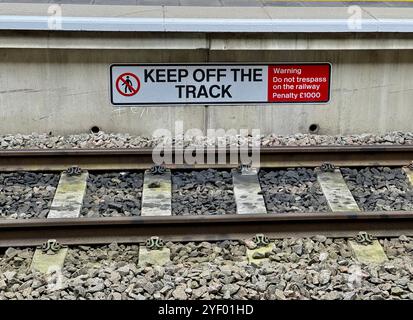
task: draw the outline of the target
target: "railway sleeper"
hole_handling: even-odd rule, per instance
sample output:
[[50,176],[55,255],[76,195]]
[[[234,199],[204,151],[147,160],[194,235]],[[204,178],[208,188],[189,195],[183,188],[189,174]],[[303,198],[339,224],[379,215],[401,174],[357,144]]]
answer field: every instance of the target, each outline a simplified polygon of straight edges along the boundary
[[[72,167],[61,173],[59,182],[47,219],[66,218],[78,218],[81,210],[86,190],[88,175],[88,171],[83,171],[79,168],[74,168]],[[62,269],[68,250],[66,246],[62,246],[55,239],[49,239],[42,246],[37,248],[35,251],[30,268],[44,273],[51,273]]]
[[409,181],[413,188],[413,161],[409,166],[405,167],[403,167],[403,169],[407,176]]
[[[349,248],[355,259],[364,264],[381,264],[388,260],[383,248],[377,239],[371,235],[365,232],[360,232],[356,235],[347,241]],[[36,250],[31,263],[31,269],[47,274],[60,271],[64,265],[64,261],[68,251],[67,246],[60,245],[54,240],[49,240]],[[263,234],[258,234],[251,238],[244,241],[246,248],[246,258],[251,265],[258,267],[265,262],[278,261],[275,251],[275,245],[274,241]],[[171,252],[169,248],[163,246],[163,240],[158,237],[151,237],[146,241],[146,245],[140,245],[139,248],[138,266],[155,265],[162,266],[171,261]]]
[[365,232],[360,232],[354,239],[348,240],[348,244],[352,251],[354,256],[360,263],[369,264],[379,264],[388,261],[388,259],[385,253],[383,248],[377,239],[376,239],[369,234]]
[[347,185],[339,169],[335,168],[334,166],[330,165],[327,169],[324,167],[316,168],[317,180],[320,186],[327,201],[329,208],[334,212],[356,212],[361,211],[357,203]]

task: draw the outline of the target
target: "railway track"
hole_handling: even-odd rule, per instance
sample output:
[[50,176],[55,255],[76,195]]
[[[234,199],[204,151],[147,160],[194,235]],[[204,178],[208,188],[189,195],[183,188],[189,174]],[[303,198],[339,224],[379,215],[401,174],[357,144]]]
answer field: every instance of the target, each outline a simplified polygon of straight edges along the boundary
[[270,238],[283,238],[306,237],[322,234],[334,238],[346,238],[355,236],[361,230],[379,237],[397,237],[401,235],[413,235],[413,212],[365,212],[358,214],[350,211],[340,213],[312,213],[264,215],[245,215],[203,216],[135,217],[97,218],[62,219],[0,220],[0,246],[5,247],[30,246],[39,245],[49,239],[56,239],[61,243],[72,245],[89,244],[130,243],[143,243],[152,236],[156,235],[167,241],[177,241],[182,242],[201,241],[237,240],[250,238],[257,234],[264,234]]
[[[10,172],[15,171],[59,171],[64,170],[71,166],[78,166],[87,170],[129,170],[148,169],[153,166],[152,148],[142,148],[138,149],[49,149],[27,150],[0,150],[0,171]],[[404,166],[410,164],[413,158],[413,146],[401,146],[397,145],[381,146],[323,146],[301,147],[292,146],[280,147],[266,147],[260,149],[260,168],[312,167],[316,167],[328,162],[338,166],[358,167],[363,166]],[[193,155],[198,151],[202,152],[203,159],[202,163],[188,164],[175,164],[175,154],[183,154],[184,149],[175,148],[171,150],[166,149],[163,151],[172,153],[172,164],[166,166],[173,169],[235,168],[237,164],[231,163],[230,154],[230,149],[194,150]],[[213,164],[208,163],[208,158],[212,154],[215,161]],[[225,161],[218,163],[219,155],[225,155]]]
[[[52,206],[53,212],[45,219],[0,219],[0,247],[38,245],[49,239],[56,239],[63,244],[102,244],[114,242],[125,243],[138,243],[156,235],[166,240],[177,241],[203,241],[243,239],[262,233],[271,238],[279,238],[322,234],[332,237],[352,237],[359,231],[366,231],[378,237],[389,237],[413,234],[413,211],[398,211],[368,212],[360,210],[343,182],[333,180],[341,177],[341,172],[331,167],[318,172],[318,180],[328,201],[331,212],[311,212],[267,214],[256,172],[234,174],[234,189],[237,207],[237,214],[216,216],[172,216],[170,206],[171,198],[170,175],[152,175],[149,171],[145,172],[146,185],[143,189],[142,215],[133,217],[87,218],[78,218],[85,189],[66,191],[66,198],[57,199],[62,192],[57,191]],[[60,171],[76,165],[90,171],[97,170],[128,170],[149,169],[153,166],[151,149],[93,150],[38,150],[0,151],[0,171],[6,172],[25,171]],[[405,167],[409,175],[408,166],[413,158],[413,146],[352,146],[340,147],[319,147],[284,147],[262,148],[260,152],[261,168],[319,167],[329,163],[337,167],[343,166],[352,167],[379,166]],[[167,169],[233,168],[237,166],[228,162],[224,164],[195,164],[167,165]],[[225,153],[228,161],[230,155],[228,151],[214,151],[215,158],[221,152]],[[152,188],[147,186],[159,181],[163,185]],[[59,182],[64,184],[67,177],[63,173]],[[87,176],[82,176],[83,181],[86,187]],[[79,198],[73,202],[73,194]]]

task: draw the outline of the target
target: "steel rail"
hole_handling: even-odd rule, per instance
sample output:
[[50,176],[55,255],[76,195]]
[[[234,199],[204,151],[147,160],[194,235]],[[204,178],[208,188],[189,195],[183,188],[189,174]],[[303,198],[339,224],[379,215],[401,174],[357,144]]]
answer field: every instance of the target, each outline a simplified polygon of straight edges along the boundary
[[112,242],[125,243],[141,243],[152,236],[158,236],[167,241],[177,241],[181,242],[202,241],[240,240],[249,238],[258,233],[263,233],[271,238],[306,237],[320,234],[331,237],[353,237],[360,231],[365,231],[377,237],[395,237],[403,235],[413,236],[413,212],[401,211],[388,212],[296,213],[289,213],[254,215],[183,216],[155,217],[130,217],[55,219],[0,220],[0,247],[35,246],[49,239],[55,239],[64,244],[72,245],[87,244],[107,244]]
[[[153,165],[152,148],[140,148],[138,149],[76,149],[0,150],[0,171],[61,171],[70,166],[77,166],[89,170],[122,170],[145,169],[149,168]],[[337,166],[404,166],[410,164],[413,159],[413,145],[405,145],[401,146],[389,145],[387,146],[306,146],[302,147],[296,146],[264,147],[259,149],[260,159],[260,167],[264,168],[289,167],[316,167],[327,161]],[[231,150],[227,149],[194,149],[192,153],[194,160],[197,153],[199,157],[198,163],[177,163],[178,155],[183,155],[188,149],[163,150],[171,154],[172,164],[165,165],[172,169],[234,168],[240,163],[239,150],[235,159],[231,157]]]

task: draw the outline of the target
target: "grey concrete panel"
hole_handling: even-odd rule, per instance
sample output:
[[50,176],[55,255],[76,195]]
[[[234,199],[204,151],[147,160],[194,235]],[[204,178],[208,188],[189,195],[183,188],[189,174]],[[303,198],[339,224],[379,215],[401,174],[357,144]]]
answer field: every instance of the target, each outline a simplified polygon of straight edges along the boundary
[[210,1],[202,0],[179,0],[179,4],[182,6],[197,6],[219,7],[223,6],[223,1],[221,0],[208,0]]
[[358,206],[341,173],[339,169],[337,169],[333,172],[322,172],[321,170],[317,170],[317,179],[322,189],[324,195],[330,208],[334,212],[339,212],[360,211]]
[[25,33],[24,38],[19,31],[5,31],[0,33],[0,48],[43,49],[94,49],[105,50],[109,49],[116,50],[122,50],[126,49],[133,50],[139,49],[140,50],[194,50],[207,49],[209,45],[205,35],[199,34],[171,34],[159,33],[155,34],[147,33],[132,33],[127,34],[107,33],[54,33],[47,37],[42,37],[36,32]]
[[[97,6],[91,5],[79,5],[61,4],[61,13],[63,18],[70,17],[98,17],[121,18],[163,18],[163,8],[160,6],[119,6],[101,5]],[[20,4],[0,3],[0,16],[31,16],[40,18],[41,17],[49,17],[48,9],[50,8],[50,4],[45,3],[41,4]]]
[[[63,268],[66,255],[68,251],[68,248],[63,248],[56,253],[52,254],[43,253],[40,249],[36,249],[34,253],[30,267],[31,270],[36,270],[37,272],[41,272],[45,274],[49,274],[54,272],[59,271]],[[55,288],[59,288],[58,284],[57,282]]]
[[267,213],[265,204],[260,185],[258,178],[257,171],[247,175],[239,173],[237,170],[232,170],[233,183],[234,189],[234,195],[236,202],[237,210],[237,214],[265,214]]
[[[115,5],[128,5],[126,6],[135,5],[140,5],[140,1],[138,0],[116,0],[116,4]],[[92,4],[99,5],[114,5],[113,1],[114,0],[93,0]],[[153,3],[152,5],[154,5]]]
[[[302,33],[317,32],[413,32],[413,8],[364,8],[361,23],[361,28],[354,28],[349,22],[349,18],[354,17],[347,7],[305,7],[262,7],[258,6],[248,7],[228,7],[166,6],[110,6],[80,5],[62,4],[61,9],[61,17],[57,31],[123,31],[190,32],[264,32],[268,33],[277,32],[298,32]],[[0,29],[7,30],[51,30],[49,4],[0,4]]]
[[395,130],[410,131],[413,114],[409,101],[413,99],[413,50],[397,51],[350,51],[264,51],[260,52],[252,51],[211,51],[210,60],[216,62],[232,61],[253,62],[308,62],[332,62],[332,94],[330,103],[322,105],[276,104],[269,106],[220,107],[212,106],[208,107],[207,122],[209,128],[223,128],[227,130],[234,128],[260,129],[262,133],[289,134],[299,132],[306,133],[311,124],[318,124],[320,128],[319,134],[351,134],[367,132],[381,133]]
[[[50,33],[46,38],[34,33],[31,41],[14,42],[15,49],[0,49],[0,111],[2,122],[0,128],[0,134],[11,133],[50,132],[60,134],[87,132],[95,125],[107,132],[128,132],[134,134],[151,135],[158,128],[173,129],[176,121],[183,121],[185,130],[189,128],[205,129],[205,125],[211,128],[235,129],[244,128],[259,128],[263,134],[268,133],[288,134],[308,131],[308,127],[314,123],[320,124],[320,134],[340,134],[369,132],[380,133],[397,130],[411,131],[413,91],[413,49],[409,35],[393,40],[377,41],[371,48],[377,48],[380,43],[387,46],[382,50],[355,50],[354,39],[342,38],[325,46],[319,44],[318,50],[306,50],[305,41],[297,41],[298,47],[291,46],[283,48],[260,46],[239,36],[220,39],[226,46],[219,47],[211,43],[216,50],[207,51],[208,42],[199,37],[194,48],[185,41],[183,50],[162,49],[165,40],[159,39],[159,46],[154,45],[154,41],[140,42],[135,38],[118,42],[114,39],[106,41],[106,49],[94,50],[100,46],[93,47],[93,39],[83,38],[83,44],[76,44],[79,39],[73,34],[67,34],[68,38],[59,42]],[[195,63],[204,61],[217,62],[250,62],[254,63],[289,62],[332,62],[332,98],[328,105],[277,104],[266,106],[210,106],[207,110],[202,107],[114,107],[110,105],[109,92],[109,64],[114,63]],[[230,50],[233,37],[245,45],[249,50]],[[26,45],[35,46],[36,40],[44,49],[32,49],[20,50]],[[61,47],[63,49],[46,49],[48,45]],[[359,38],[360,43],[369,43],[369,39]],[[7,43],[6,38],[1,38],[1,45]],[[84,47],[90,50],[78,50],[76,46]]]
[[143,246],[140,246],[139,251],[138,265],[142,267],[144,266],[151,265],[162,266],[170,262],[170,249],[165,247],[159,250],[150,250]]
[[22,31],[1,31],[0,36],[0,48],[43,49],[79,49],[122,50],[126,49],[133,50],[191,50],[236,51],[310,50],[404,50],[413,49],[413,37],[406,33],[391,33],[372,36],[367,34],[333,34],[329,35],[311,34],[303,34],[292,37],[288,34],[239,35],[231,36],[224,34],[217,34],[211,37],[201,33],[118,33],[92,32],[85,33],[69,32],[61,33],[51,32],[48,37],[41,36],[40,32],[25,32],[22,38]]
[[223,6],[227,6],[246,7],[258,7],[263,6],[262,2],[257,0],[221,0],[223,5]]
[[413,169],[411,169],[406,167],[404,168],[403,169],[406,174],[407,178],[409,181],[412,187],[413,187]]
[[[370,8],[365,8],[365,11],[375,18],[380,20],[389,19],[413,19],[413,10],[409,9],[391,8],[378,8],[372,7]],[[412,8],[413,6],[413,1],[411,4]]]
[[382,246],[378,240],[374,240],[371,244],[366,245],[364,244],[360,244],[355,241],[349,240],[348,243],[352,251],[355,258],[361,263],[369,265],[374,264],[382,264],[388,260],[385,252]]
[[137,63],[145,61],[149,63],[167,62],[205,61],[205,53],[201,51],[168,51],[156,50],[144,51],[122,50],[85,51],[69,50],[8,50],[0,50],[0,113],[3,121],[0,129],[1,133],[12,132],[28,133],[35,132],[69,133],[86,132],[94,125],[107,132],[129,132],[137,134],[151,134],[158,128],[174,130],[176,121],[183,121],[185,130],[189,128],[204,128],[204,111],[202,106],[169,108],[159,107],[142,108],[118,107],[111,106],[109,96],[109,67],[111,63]]
[[[109,5],[105,2],[101,2],[105,5],[82,5],[62,2],[61,6],[63,17],[71,16],[76,17],[88,16],[97,17],[124,17],[124,16],[153,18],[162,17],[163,7],[171,9],[166,17],[175,18],[185,17],[186,18],[195,18],[199,17],[208,18],[222,18],[233,19],[240,18],[285,19],[326,19],[347,18],[349,15],[347,5],[338,7],[330,6],[322,7],[278,6],[239,6],[235,7],[229,6],[225,6],[219,7],[210,5],[220,0],[209,1],[203,6],[193,5],[203,3],[201,2],[188,2],[188,5],[182,6],[175,6],[173,0],[168,5],[167,1],[162,7],[157,1],[148,1],[143,5],[135,5],[134,0],[127,5]],[[47,1],[36,3],[10,3],[0,1],[0,15],[22,15],[45,16],[49,15],[47,11],[50,5]],[[387,7],[379,7],[369,6],[369,2],[363,2],[360,6],[364,9],[364,13],[370,18],[369,13],[379,19],[408,19],[413,17],[413,2],[411,2],[409,8]],[[152,11],[159,12],[153,16]],[[142,12],[145,14],[135,15]]]
[[[328,7],[320,9],[319,7],[308,7],[302,8],[284,7],[265,7],[265,11],[267,12],[271,19],[321,19],[325,20],[330,19],[348,19],[351,15],[348,11],[348,7]],[[374,18],[366,13],[362,18],[369,19]],[[400,11],[400,9],[395,9]]]
[[172,18],[176,19],[183,18],[197,18],[212,19],[210,18],[218,19],[222,18],[223,19],[229,18],[234,19],[268,19],[268,15],[266,13],[262,8],[256,7],[248,7],[226,8],[220,8],[218,11],[217,8],[211,7],[188,7],[184,10],[180,7],[167,6],[169,7],[165,7],[165,18]]
[[382,50],[413,49],[413,37],[407,33],[389,33],[372,36],[368,34],[335,34],[302,34],[291,36],[291,34],[264,34],[258,35],[256,34],[228,37],[228,35],[215,35],[210,41],[210,50],[215,51],[275,51],[294,50],[292,51],[303,50],[310,51],[319,50],[323,51],[330,50]]
[[308,7],[339,7],[353,5],[361,5],[371,7],[412,7],[411,3],[404,1],[371,1],[367,2],[363,1],[288,1],[266,0],[0,0],[0,2],[19,3],[41,3],[45,2],[54,3],[78,4],[129,5],[133,4],[142,5],[168,5],[201,6],[244,6],[249,7],[258,6],[285,6]]
[[21,4],[19,3],[30,4],[30,3],[33,4],[46,3],[50,3],[50,0],[35,0],[37,1],[29,0],[0,0],[0,3]]
[[145,172],[144,177],[144,183],[142,195],[142,203],[141,216],[168,216],[172,215],[172,187],[171,174],[170,170],[166,170],[168,171],[161,175],[153,175],[148,171]]
[[47,218],[78,218],[83,204],[83,200],[86,190],[87,184],[88,174],[89,173],[85,172],[78,176],[69,176],[64,171],[61,175],[58,187],[57,187],[49,213]]
[[[271,19],[264,17],[268,14],[255,7],[252,13],[239,8],[235,11],[242,16],[248,14],[243,18],[214,18],[215,13],[209,14],[203,18],[192,14],[185,18],[172,18],[178,16],[186,15],[186,11],[181,11],[171,17],[165,18],[130,17],[126,15],[122,17],[83,17],[63,16],[60,20],[46,16],[8,15],[0,16],[0,30],[34,30],[62,32],[75,31],[92,32],[96,31],[113,32],[187,32],[210,33],[325,33],[389,33],[394,32],[413,33],[413,19],[360,19],[360,24],[353,22],[349,22],[348,18],[332,19],[316,17],[311,19]],[[261,18],[249,18],[253,14]],[[228,17],[228,12],[224,15]]]
[[[73,4],[84,5],[88,5],[93,4],[93,0],[53,0],[51,3],[49,0],[49,3],[60,4]],[[120,0],[123,1],[125,0]]]

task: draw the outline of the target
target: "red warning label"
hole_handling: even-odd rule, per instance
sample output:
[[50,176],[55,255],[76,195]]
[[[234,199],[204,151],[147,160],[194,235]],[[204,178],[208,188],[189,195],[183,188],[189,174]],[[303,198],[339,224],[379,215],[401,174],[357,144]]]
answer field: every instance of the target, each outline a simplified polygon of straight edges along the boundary
[[130,105],[134,106],[163,105],[227,105],[287,104],[326,103],[330,101],[331,79],[331,63],[305,63],[231,64],[115,64],[110,66],[111,103],[115,105]]
[[329,101],[330,97],[330,82],[331,68],[330,64],[306,64],[280,65],[268,65],[268,102],[291,103],[324,103]]
[[118,77],[116,81],[116,86],[118,93],[122,95],[123,96],[132,96],[136,94],[139,91],[140,87],[140,82],[139,77],[132,73],[124,73],[119,76]]

